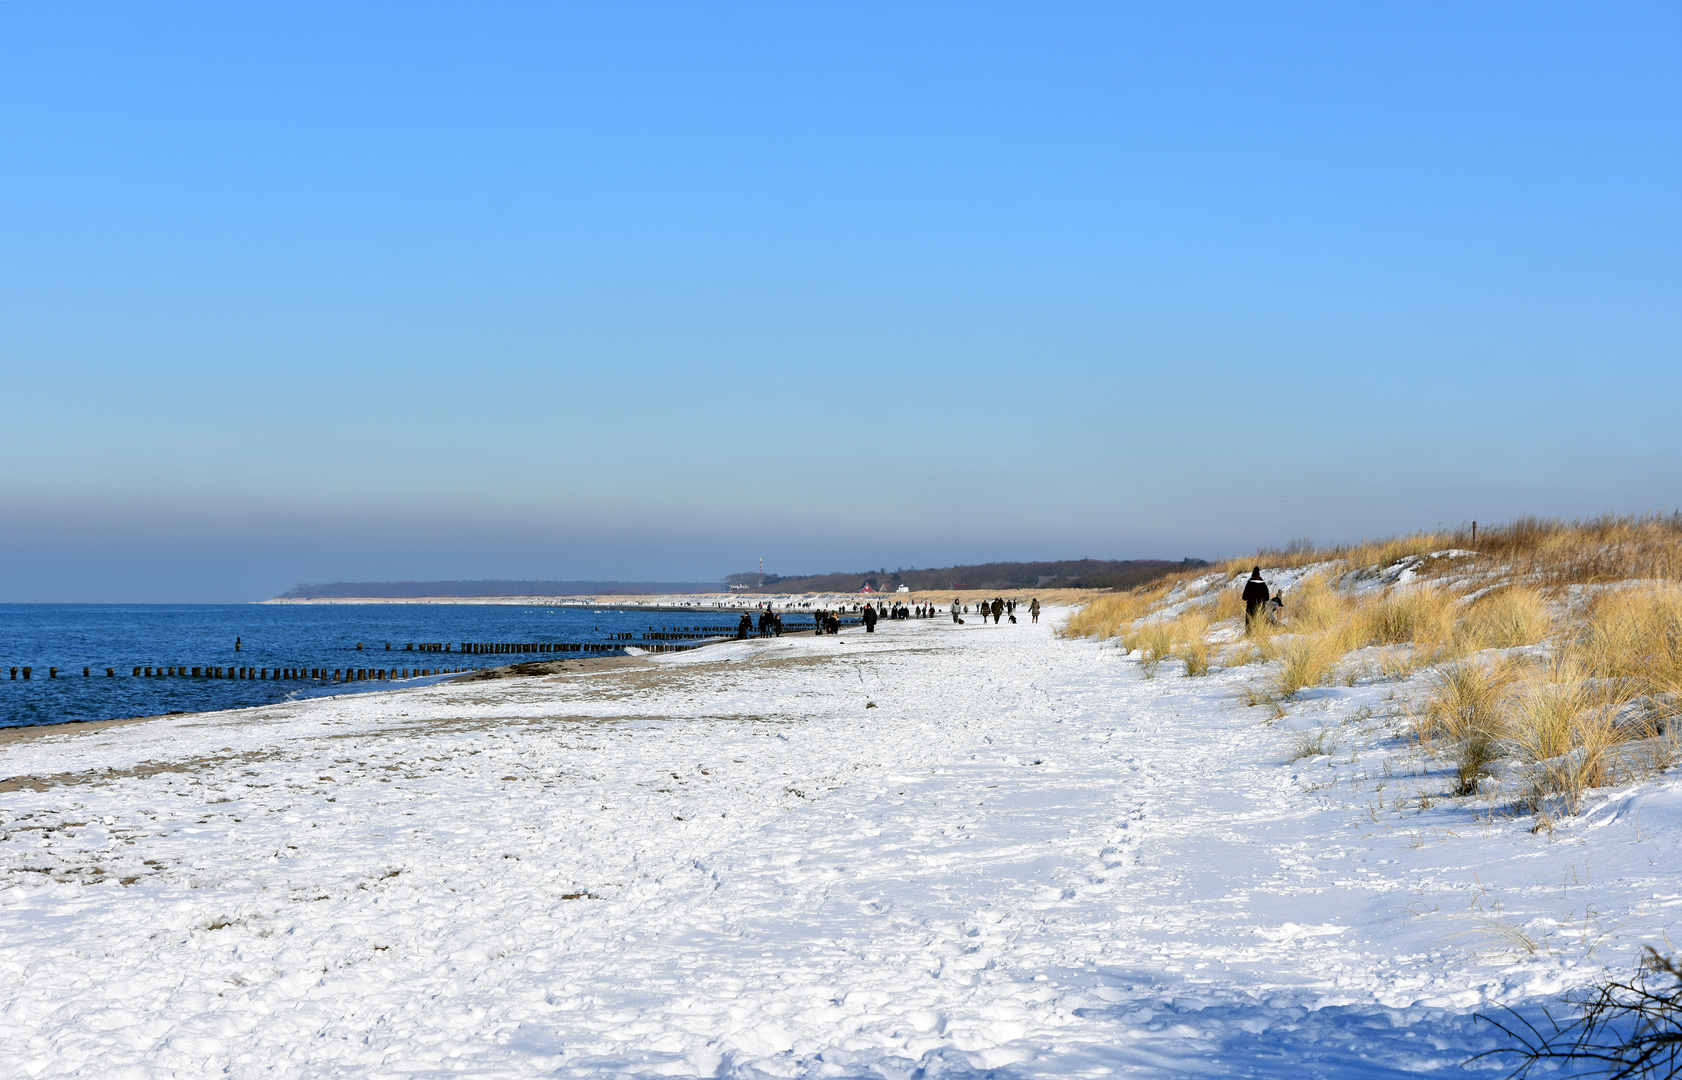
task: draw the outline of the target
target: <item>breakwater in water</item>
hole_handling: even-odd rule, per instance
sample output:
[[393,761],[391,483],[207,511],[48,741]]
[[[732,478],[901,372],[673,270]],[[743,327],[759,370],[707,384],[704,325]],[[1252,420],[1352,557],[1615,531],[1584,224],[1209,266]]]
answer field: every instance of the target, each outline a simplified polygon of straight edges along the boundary
[[[630,646],[650,653],[683,650],[735,632],[735,623],[717,614],[687,613],[533,605],[382,605],[281,606],[275,605],[0,605],[0,728],[247,707],[295,698],[387,688],[535,659],[623,653]],[[811,630],[810,619],[785,614],[786,628]]]

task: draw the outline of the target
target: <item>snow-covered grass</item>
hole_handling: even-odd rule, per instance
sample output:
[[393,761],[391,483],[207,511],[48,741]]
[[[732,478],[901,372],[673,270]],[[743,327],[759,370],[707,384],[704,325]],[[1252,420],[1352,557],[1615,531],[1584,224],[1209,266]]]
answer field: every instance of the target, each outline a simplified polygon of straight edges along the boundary
[[[1333,682],[1399,681],[1428,674],[1433,692],[1417,701],[1415,735],[1456,767],[1455,795],[1469,797],[1493,782],[1510,802],[1538,815],[1539,826],[1580,807],[1585,790],[1622,784],[1668,764],[1678,753],[1676,723],[1682,712],[1682,587],[1671,576],[1682,570],[1682,518],[1616,519],[1569,525],[1526,520],[1483,533],[1488,550],[1422,550],[1422,540],[1460,540],[1460,536],[1418,536],[1328,551],[1300,544],[1264,570],[1271,589],[1286,598],[1282,613],[1245,624],[1238,598],[1251,564],[1246,559],[1198,576],[1182,575],[1096,601],[1065,623],[1065,634],[1117,641],[1124,652],[1138,651],[1142,672],[1153,675],[1168,642],[1188,658],[1187,673],[1201,671],[1198,653],[1212,649],[1228,667],[1271,660],[1272,685],[1247,687],[1243,700],[1279,713],[1282,702]],[[1388,565],[1361,563],[1373,555],[1401,556]],[[1610,578],[1618,572],[1662,577]]]
[[0,746],[0,949],[0,1074],[23,1076],[1026,1076],[1111,1075],[1393,1076],[1447,1073],[1497,1040],[1472,1014],[1501,1002],[1532,1016],[1562,992],[1632,968],[1641,945],[1663,946],[1681,911],[1682,784],[1656,774],[1539,831],[1487,801],[1450,799],[1451,771],[1413,739],[1408,703],[1429,693],[1429,677],[1308,688],[1273,712],[1242,707],[1244,688],[1271,678],[1265,664],[1186,678],[1172,662],[1149,680],[1110,643],[1055,636],[1042,625],[888,621],[875,633],[734,643],[563,675],[399,690],[24,739]]

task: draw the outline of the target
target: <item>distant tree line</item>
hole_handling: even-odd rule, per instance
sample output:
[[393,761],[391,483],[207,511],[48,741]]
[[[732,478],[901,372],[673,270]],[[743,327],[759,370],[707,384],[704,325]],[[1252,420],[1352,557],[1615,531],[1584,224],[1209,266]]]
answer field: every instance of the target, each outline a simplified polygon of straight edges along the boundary
[[902,583],[914,591],[945,591],[955,589],[1001,590],[1023,588],[1067,588],[1122,589],[1144,584],[1175,571],[1209,565],[1205,560],[1189,558],[1181,560],[1104,560],[1086,559],[1038,562],[1002,562],[929,569],[880,569],[799,576],[766,576],[761,584],[757,574],[733,575],[732,582],[748,586],[749,593],[816,592],[853,592],[868,584],[877,591],[897,589]]
[[[1004,562],[925,569],[869,570],[798,576],[750,573],[729,574],[723,584],[750,593],[857,592],[866,582],[876,591],[891,591],[903,584],[915,591],[966,589],[995,590],[1038,588],[1126,589],[1152,581],[1170,572],[1208,565],[1204,560],[1188,558],[1177,562],[1165,560],[1100,560],[1088,559],[1042,562]],[[473,597],[670,594],[720,592],[719,582],[542,581],[481,580],[467,581],[342,582],[300,585],[280,595],[279,599]]]

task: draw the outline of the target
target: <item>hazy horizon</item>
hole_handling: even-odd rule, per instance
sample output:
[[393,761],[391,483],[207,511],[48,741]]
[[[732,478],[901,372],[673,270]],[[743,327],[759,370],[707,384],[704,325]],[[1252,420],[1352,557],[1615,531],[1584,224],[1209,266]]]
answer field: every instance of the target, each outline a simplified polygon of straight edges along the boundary
[[119,4],[0,4],[0,139],[11,165],[0,177],[5,425],[0,426],[0,601],[262,600],[306,581],[479,579],[712,580],[741,571],[1048,559],[1219,558],[1308,536],[1323,543],[1515,517],[1671,511],[1682,504],[1682,451],[1672,433],[1682,370],[1682,9],[1674,5],[1450,5],[781,7]]

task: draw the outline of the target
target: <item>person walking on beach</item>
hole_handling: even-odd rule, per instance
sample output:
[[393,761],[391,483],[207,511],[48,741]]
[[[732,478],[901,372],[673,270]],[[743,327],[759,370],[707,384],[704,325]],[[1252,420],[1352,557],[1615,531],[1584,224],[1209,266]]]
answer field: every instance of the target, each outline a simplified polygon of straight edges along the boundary
[[753,630],[753,621],[750,615],[745,612],[741,616],[738,623],[736,636],[738,640],[745,640]]
[[1000,598],[996,598],[992,601],[991,608],[992,619],[995,625],[999,624],[1004,607],[1004,601]]
[[867,604],[863,610],[863,622],[867,633],[873,633],[878,619],[878,614],[875,607]]
[[1040,603],[1036,597],[1032,599],[1029,609],[1032,623],[1037,624],[1041,609]]
[[1245,606],[1246,630],[1252,627],[1257,617],[1272,598],[1269,587],[1262,577],[1259,566],[1254,566],[1250,579],[1246,583],[1241,596]]
[[953,623],[958,625],[961,621],[960,616],[960,600],[955,597],[951,605],[950,611]]

